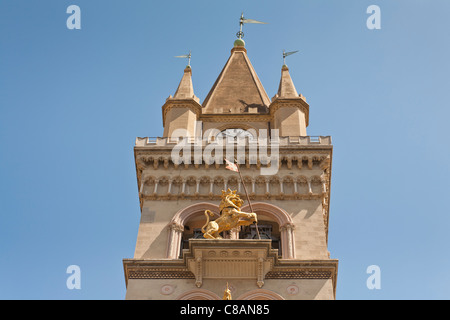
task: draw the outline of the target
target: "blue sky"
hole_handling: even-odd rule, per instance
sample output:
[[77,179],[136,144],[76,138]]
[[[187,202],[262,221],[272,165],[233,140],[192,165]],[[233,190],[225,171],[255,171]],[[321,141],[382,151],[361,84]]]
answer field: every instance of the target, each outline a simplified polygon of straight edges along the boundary
[[[242,10],[248,18],[266,21],[269,25],[246,25],[244,31],[248,55],[269,96],[276,95],[284,51],[301,50],[287,60],[294,83],[310,104],[309,135],[331,135],[334,144],[329,239],[330,257],[339,259],[337,299],[448,299],[450,295],[450,260],[448,253],[450,216],[447,207],[450,174],[448,133],[450,73],[450,28],[448,20],[450,2],[443,0],[265,1],[130,1],[80,0],[62,1],[0,0],[0,11],[0,299],[123,299],[126,291],[121,259],[133,257],[140,215],[133,152],[135,136],[162,136],[161,107],[167,97],[175,92],[187,61],[173,58],[191,50],[195,94],[203,101],[229,56]],[[81,8],[81,31],[66,28],[67,7],[73,3]],[[73,263],[81,267],[81,290],[68,290],[66,268]],[[366,8],[373,3],[381,8],[381,30],[368,30]],[[378,265],[381,270],[381,290],[369,290],[366,285],[369,265]]]

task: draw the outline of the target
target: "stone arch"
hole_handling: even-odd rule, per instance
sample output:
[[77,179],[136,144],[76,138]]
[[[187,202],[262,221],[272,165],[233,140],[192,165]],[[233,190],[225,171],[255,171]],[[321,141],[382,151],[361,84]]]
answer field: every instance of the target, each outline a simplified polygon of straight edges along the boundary
[[169,229],[169,234],[167,251],[166,255],[168,259],[177,259],[180,251],[181,241],[185,225],[187,221],[191,218],[200,214],[204,214],[204,210],[210,210],[216,215],[210,219],[214,220],[219,217],[219,206],[217,205],[205,202],[200,202],[187,207],[178,211],[174,216],[168,225]]
[[277,195],[281,193],[281,185],[280,178],[277,176],[272,176],[268,179],[269,185],[269,195]]
[[212,193],[217,195],[218,194],[222,194],[222,190],[224,190],[225,186],[226,178],[223,176],[215,176],[213,180],[213,189]]
[[[294,228],[294,224],[292,219],[290,215],[284,210],[275,205],[268,203],[260,202],[252,203],[253,211],[272,218],[277,222],[280,228],[281,237],[282,259],[295,259],[295,245]],[[242,211],[247,212],[251,211],[250,207],[248,204],[242,208]]]
[[[247,175],[243,176],[243,182],[245,183],[245,187],[247,190],[249,194],[255,194],[255,180],[250,176]],[[244,192],[244,188],[242,184],[242,182],[241,180],[238,186],[238,192],[242,193]]]
[[169,183],[170,177],[165,175],[158,178],[158,184],[157,189],[155,188],[156,191],[153,192],[159,195],[164,195],[168,194],[169,188]]
[[144,194],[152,194],[154,190],[155,183],[157,179],[155,176],[148,175],[144,175],[141,181],[140,192]]
[[311,192],[314,194],[321,194],[323,191],[323,180],[320,176],[316,175],[310,178]]
[[172,180],[170,188],[170,194],[175,195],[177,195],[181,193],[183,178],[180,176],[176,176],[172,178]]
[[208,176],[203,176],[199,178],[200,183],[199,184],[199,194],[205,194],[207,195],[210,191],[210,186],[211,178]]
[[295,189],[294,188],[294,180],[292,176],[286,176],[282,178],[281,183],[281,193],[286,195],[290,195],[294,194]]
[[309,180],[304,176],[298,176],[296,180],[297,192],[299,194],[308,194],[309,192]]
[[197,184],[197,177],[192,175],[185,178],[184,189],[184,195],[188,196],[192,196],[196,194]]
[[229,188],[232,190],[236,190],[240,191],[240,179],[237,177],[233,175],[227,178],[227,182],[226,186],[227,190]]
[[202,289],[195,289],[185,292],[176,298],[178,299],[176,300],[220,300],[221,298],[216,294],[208,290]]
[[251,291],[250,291],[243,294],[236,299],[238,300],[285,300],[282,296],[275,292],[264,289],[256,289]]
[[266,185],[266,181],[268,178],[264,176],[257,176],[255,179],[255,194],[262,195],[263,195],[269,192],[267,189]]

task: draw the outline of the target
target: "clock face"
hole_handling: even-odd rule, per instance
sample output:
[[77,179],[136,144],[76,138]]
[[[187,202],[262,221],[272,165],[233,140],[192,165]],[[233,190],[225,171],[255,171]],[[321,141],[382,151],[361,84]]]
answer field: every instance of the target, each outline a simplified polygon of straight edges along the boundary
[[253,139],[254,138],[252,134],[248,131],[240,128],[229,128],[220,132],[218,136],[220,136],[223,138],[231,138],[235,140],[239,138],[243,139],[243,138],[247,137],[251,139]]

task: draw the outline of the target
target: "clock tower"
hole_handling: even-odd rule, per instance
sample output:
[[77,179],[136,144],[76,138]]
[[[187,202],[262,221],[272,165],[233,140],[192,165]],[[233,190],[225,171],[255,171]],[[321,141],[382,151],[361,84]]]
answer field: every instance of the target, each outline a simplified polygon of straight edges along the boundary
[[[203,102],[194,94],[191,65],[185,67],[180,83],[173,96],[169,96],[161,109],[164,129],[161,138],[137,138],[134,149],[141,215],[134,257],[123,261],[127,289],[126,299],[182,300],[221,299],[226,289],[237,300],[272,300],[335,299],[338,261],[331,258],[327,248],[332,155],[333,149],[330,136],[307,136],[310,107],[303,95],[298,93],[286,65],[282,66],[278,90],[270,100],[249,59],[244,41],[238,38],[231,50],[229,58]],[[221,239],[207,239],[203,237],[206,220],[205,211],[211,212],[213,221],[221,216],[223,195],[228,189],[235,191],[244,202],[241,211],[257,213],[257,223],[222,232]],[[227,169],[224,158],[239,162],[240,174]]]

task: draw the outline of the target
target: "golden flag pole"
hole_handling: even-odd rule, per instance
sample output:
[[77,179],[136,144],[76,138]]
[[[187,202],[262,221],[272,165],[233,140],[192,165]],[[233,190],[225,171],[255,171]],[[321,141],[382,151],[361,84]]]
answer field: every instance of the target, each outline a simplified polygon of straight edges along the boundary
[[[251,212],[254,213],[249,196],[243,179],[238,162],[235,158],[236,167],[240,177],[242,185],[243,185],[245,193],[246,193],[247,201],[248,201]],[[260,234],[259,233],[259,229],[257,223],[255,223],[256,230],[257,234],[259,240],[261,240]]]

